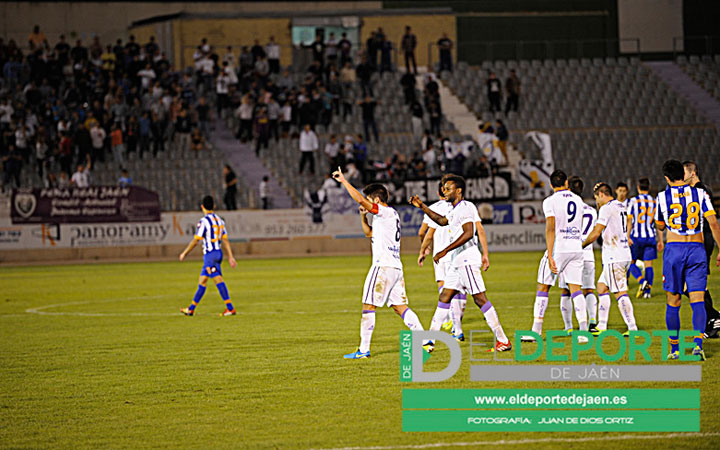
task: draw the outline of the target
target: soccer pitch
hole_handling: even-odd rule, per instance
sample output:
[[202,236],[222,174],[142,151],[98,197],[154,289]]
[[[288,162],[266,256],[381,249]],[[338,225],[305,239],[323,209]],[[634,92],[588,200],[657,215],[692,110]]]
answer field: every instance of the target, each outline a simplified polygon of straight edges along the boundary
[[[215,288],[211,284],[194,317],[184,317],[178,310],[188,304],[195,290],[201,262],[124,263],[2,268],[3,286],[0,302],[0,336],[4,344],[0,357],[0,448],[259,448],[300,449],[355,448],[359,449],[452,448],[465,442],[464,448],[503,444],[507,448],[717,448],[720,353],[718,340],[705,341],[708,360],[702,364],[703,382],[678,385],[667,383],[482,383],[469,381],[468,342],[463,343],[463,366],[452,379],[438,383],[400,383],[398,332],[407,328],[389,308],[379,311],[369,360],[347,361],[341,357],[358,346],[362,287],[371,259],[367,256],[240,260],[235,270],[223,265],[224,277],[239,315],[232,317],[218,317],[224,306]],[[684,433],[405,433],[401,432],[402,388],[701,388],[701,434]],[[491,269],[485,275],[488,294],[508,335],[531,327],[537,265],[542,253],[491,254]],[[412,254],[403,256],[409,302],[427,328],[438,301],[431,265],[419,269]],[[658,278],[652,300],[635,300],[636,281],[630,287],[639,329],[665,329],[665,302]],[[558,290],[553,288],[544,331],[562,329]],[[488,329],[478,308],[469,303],[464,324],[465,331]],[[446,348],[440,344],[425,367],[440,371],[449,362]],[[613,299],[609,327],[623,332],[626,328]],[[720,272],[714,267],[709,285],[720,302]],[[690,328],[690,309],[685,298],[681,314],[683,328]],[[579,363],[603,363],[597,356],[583,356]],[[650,350],[656,364],[661,355],[657,345]]]

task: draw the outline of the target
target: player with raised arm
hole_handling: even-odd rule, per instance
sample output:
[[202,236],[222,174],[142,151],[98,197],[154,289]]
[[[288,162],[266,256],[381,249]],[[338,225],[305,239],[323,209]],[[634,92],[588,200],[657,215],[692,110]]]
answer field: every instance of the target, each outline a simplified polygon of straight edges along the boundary
[[[651,290],[654,278],[653,260],[657,259],[657,253],[663,251],[663,242],[662,237],[655,227],[654,214],[656,203],[654,198],[649,194],[650,182],[648,178],[639,178],[637,185],[638,195],[632,198],[627,209],[628,215],[628,240],[631,250],[632,259],[629,272],[640,284],[636,296],[638,298],[651,298]],[[636,264],[637,259],[642,261],[644,266],[644,274]]]
[[[696,346],[693,351],[701,360],[705,360],[702,334],[705,329],[707,318],[704,303],[704,298],[707,285],[708,270],[703,239],[703,228],[706,221],[712,233],[713,240],[720,246],[720,226],[708,194],[702,189],[686,184],[683,164],[676,160],[668,160],[663,165],[663,174],[668,185],[667,189],[658,194],[655,220],[657,228],[661,231],[668,228],[667,243],[663,256],[663,287],[667,295],[666,318],[667,329],[674,333],[670,335],[671,351],[667,359],[679,359],[679,341],[680,319],[679,314],[682,293],[687,290],[691,305],[693,329],[699,334],[694,339]],[[720,266],[720,254],[717,255],[716,265]]]
[[190,305],[186,308],[182,308],[181,312],[187,316],[193,316],[196,308],[205,292],[208,279],[212,278],[226,306],[226,310],[219,315],[224,316],[236,315],[236,312],[231,302],[228,290],[222,277],[221,264],[223,257],[223,248],[227,254],[231,268],[236,268],[236,261],[233,255],[223,220],[214,213],[215,203],[212,196],[205,196],[202,201],[201,208],[205,216],[198,222],[197,229],[193,239],[179,256],[179,260],[183,261],[199,241],[203,241],[203,266],[199,280],[198,288]]
[[[349,183],[339,169],[331,174],[334,179],[341,183],[350,195],[360,206],[362,228],[366,237],[371,238],[372,246],[372,264],[365,281],[362,300],[362,315],[360,327],[361,342],[359,348],[354,352],[344,355],[344,359],[364,359],[370,357],[370,345],[375,323],[376,308],[381,307],[386,303],[400,316],[410,330],[424,330],[416,313],[407,306],[408,301],[400,256],[401,225],[398,213],[387,205],[389,193],[386,187],[379,183],[371,184],[365,187],[362,194]],[[367,214],[373,214],[372,223],[368,222]],[[431,346],[424,346],[426,351],[431,351]]]
[[[554,193],[543,201],[543,209],[546,219],[545,237],[547,249],[541,260],[538,271],[537,290],[534,307],[532,331],[541,335],[545,312],[547,308],[550,287],[555,284],[558,275],[562,275],[570,291],[580,331],[588,331],[587,306],[581,287],[583,275],[584,259],[581,234],[583,230],[583,203],[581,198],[568,189],[568,176],[561,170],[556,170],[549,176]],[[534,336],[521,336],[522,342],[535,342]],[[587,337],[578,335],[578,342],[587,342]],[[570,319],[569,333],[573,325]]]
[[[422,268],[425,257],[430,254],[430,246],[432,246],[433,256],[448,246],[450,242],[450,232],[448,226],[439,226],[425,214],[418,234],[421,238],[421,248],[418,263]],[[454,338],[458,341],[464,341],[464,336],[462,324],[467,298],[465,292],[461,292],[452,297],[450,309],[450,321],[444,323],[441,328],[444,331],[451,331]],[[449,256],[445,255],[438,263],[433,262],[434,273],[438,288],[438,293],[442,292],[449,263]],[[429,206],[431,210],[441,215],[446,215],[452,208],[452,204],[446,200],[443,191],[443,178],[439,181],[438,192],[440,200]],[[480,220],[478,215],[477,220]]]
[[601,182],[596,184],[593,190],[595,199],[599,209],[597,223],[583,243],[583,247],[590,245],[602,235],[603,240],[602,251],[603,270],[598,281],[597,291],[599,296],[598,323],[595,334],[599,334],[607,329],[610,305],[610,293],[614,294],[618,303],[618,307],[628,328],[624,335],[629,337],[629,331],[637,329],[632,303],[627,293],[627,272],[631,259],[631,254],[627,237],[627,212],[624,206],[613,197],[611,187],[607,183]]
[[[586,308],[588,316],[588,331],[593,332],[597,324],[597,299],[594,292],[595,286],[595,257],[592,245],[583,248],[583,262],[582,283],[581,288],[586,301]],[[572,331],[572,313],[573,309],[571,301],[571,293],[568,285],[565,281],[564,276],[561,275],[558,280],[558,284],[561,289],[561,312],[566,331]],[[583,202],[582,240],[585,239],[593,228],[597,220],[597,210]],[[582,199],[582,193],[584,189],[584,182],[581,177],[571,176],[568,180],[569,190]]]
[[[464,178],[456,175],[446,175],[444,179],[443,192],[446,198],[452,205],[452,209],[444,216],[431,210],[416,196],[410,197],[410,203],[424,212],[432,220],[440,226],[449,226],[450,242],[447,247],[434,255],[433,260],[436,264],[449,254],[450,259],[443,289],[439,296],[438,305],[431,322],[430,330],[439,330],[448,316],[451,299],[459,292],[467,292],[471,294],[476,304],[482,311],[489,327],[493,330],[496,341],[493,351],[501,352],[511,350],[512,346],[504,332],[495,309],[487,297],[481,272],[489,267],[487,241],[484,230],[478,229],[479,243],[483,251],[482,255],[475,240],[477,208],[471,203],[463,200],[466,185]],[[419,264],[425,257],[425,251],[419,255]]]

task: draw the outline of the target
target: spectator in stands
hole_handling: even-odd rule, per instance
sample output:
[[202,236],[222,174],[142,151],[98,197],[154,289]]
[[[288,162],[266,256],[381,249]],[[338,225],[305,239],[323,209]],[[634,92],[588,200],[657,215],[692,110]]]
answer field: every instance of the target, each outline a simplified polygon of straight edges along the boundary
[[262,148],[268,149],[270,126],[269,119],[266,106],[261,106],[258,110],[255,117],[255,125],[256,145],[255,150],[256,156],[259,156],[260,150]]
[[216,78],[216,105],[218,118],[222,118],[224,115],[224,111],[229,103],[229,97],[230,77],[224,72],[220,72]]
[[190,140],[190,135],[192,128],[191,119],[186,110],[181,104],[180,110],[175,121],[175,134],[177,141],[178,148],[183,151],[189,148]]
[[487,94],[490,107],[490,112],[492,113],[501,111],[501,94],[502,90],[501,81],[497,77],[494,72],[491,71],[488,79],[486,82],[487,90]]
[[411,119],[413,135],[417,142],[422,138],[423,130],[424,130],[423,117],[424,113],[421,105],[419,101],[413,100],[410,108],[412,115]]
[[266,55],[265,50],[261,45],[258,39],[255,39],[250,51],[252,55],[252,59],[253,65],[261,56],[265,57]]
[[20,182],[20,178],[22,166],[22,158],[15,148],[15,146],[11,144],[9,147],[8,151],[2,158],[2,162],[4,175],[3,184],[3,190],[7,191],[9,189],[13,187],[18,188],[21,186]]
[[191,134],[190,139],[190,147],[192,151],[197,152],[203,151],[205,148],[205,141],[204,137],[199,128],[194,128]]
[[406,72],[410,74],[410,61],[412,61],[412,73],[417,75],[417,68],[415,56],[415,51],[417,44],[417,39],[415,35],[411,32],[411,27],[406,25],[405,29],[405,33],[403,36],[401,43],[401,47],[405,60],[406,68]]
[[29,35],[28,40],[29,46],[31,50],[40,49],[44,47],[49,48],[49,44],[45,35],[40,29],[39,25],[35,25],[31,34]]
[[511,110],[517,112],[519,104],[519,97],[521,90],[521,83],[519,78],[518,78],[514,69],[510,69],[510,74],[506,81],[505,85],[506,91],[506,101],[505,114],[507,115]]
[[85,188],[90,186],[90,178],[91,160],[88,154],[85,164],[78,164],[76,172],[72,176],[70,182],[71,186],[81,188]]
[[121,171],[121,175],[118,180],[118,186],[123,187],[128,187],[132,185],[133,184],[132,179],[129,175],[127,170],[126,169],[122,169]]
[[[424,162],[426,169],[431,177],[437,176],[438,171],[437,162],[437,158],[435,150],[430,138],[428,144],[422,154],[422,158]],[[426,135],[429,135],[429,131],[426,129]]]
[[333,32],[331,32],[328,38],[325,43],[325,54],[327,61],[328,66],[337,64],[338,56],[338,43]]
[[270,209],[270,204],[269,189],[268,185],[269,181],[269,178],[266,174],[263,178],[259,186],[259,195],[261,200],[262,210],[266,210]]
[[437,42],[438,47],[439,51],[439,60],[440,58],[439,71],[441,72],[445,70],[452,72],[452,53],[453,43],[448,37],[447,33],[443,33],[441,38]]
[[233,69],[237,69],[237,62],[232,46],[228,45],[226,48],[226,52],[223,56],[222,61],[224,63],[228,63],[228,66]]
[[374,69],[372,67],[368,60],[364,58],[360,64],[355,68],[356,76],[359,81],[363,96],[373,95],[371,79],[372,73]]
[[358,104],[362,110],[363,125],[365,136],[365,140],[369,142],[370,140],[370,131],[371,129],[377,143],[379,140],[379,136],[378,129],[375,117],[375,108],[380,102],[371,98],[368,94],[364,99],[358,102]]
[[438,103],[433,100],[428,107],[428,111],[430,122],[430,132],[439,138],[441,134],[441,127],[442,115]]
[[270,36],[269,41],[265,48],[266,53],[269,66],[269,72],[272,74],[278,74],[280,70],[280,46],[274,41],[274,36]]
[[37,135],[35,145],[35,161],[37,166],[38,174],[40,179],[44,179],[44,174],[47,169],[48,159],[48,145],[47,138],[43,132],[39,132]]
[[125,163],[124,154],[125,150],[123,140],[123,134],[118,123],[116,122],[112,124],[110,136],[111,136],[111,146],[114,159],[117,164],[121,168],[125,167]]
[[505,125],[502,120],[498,119],[496,121],[495,137],[496,136],[498,143],[498,147],[502,153],[505,161],[508,161],[507,149],[507,145],[509,137],[509,133]]
[[236,210],[237,208],[236,202],[237,186],[238,181],[237,177],[235,173],[230,166],[226,164],[223,168],[223,185],[225,190],[224,197],[224,202],[227,210]]
[[204,136],[209,137],[209,123],[211,119],[211,112],[210,107],[207,102],[204,96],[201,96],[195,106],[195,109],[197,116],[198,125],[200,129]]
[[10,129],[14,110],[12,103],[7,97],[3,97],[0,101],[0,133]]
[[303,174],[302,173],[306,164],[309,164],[309,170],[311,174],[315,175],[315,170],[314,155],[319,147],[318,139],[316,134],[311,128],[310,124],[305,124],[303,131],[300,133],[299,142],[299,149],[301,153],[301,157],[299,165],[299,174]]
[[392,64],[392,53],[393,47],[391,41],[383,38],[380,44],[380,73],[393,71]]
[[324,150],[327,159],[329,171],[331,172],[337,169],[337,167],[343,166],[344,161],[342,161],[342,154],[340,150],[340,145],[337,141],[336,135],[332,134],[330,137],[330,141],[326,143]]
[[315,40],[311,43],[309,47],[311,48],[313,56],[313,61],[318,63],[321,70],[324,65],[325,44],[323,42],[322,36],[320,33],[316,33]]
[[146,63],[146,64],[144,69],[137,72],[137,76],[139,76],[141,80],[141,86],[143,90],[148,90],[152,85],[157,76],[150,62]]
[[254,108],[249,94],[246,94],[243,98],[240,106],[236,111],[236,115],[240,120],[240,127],[238,137],[241,141],[245,142],[252,137],[252,128],[253,110]]
[[352,63],[352,58],[351,54],[352,48],[352,44],[347,37],[347,33],[343,32],[340,40],[338,44],[340,55],[340,66],[344,68],[347,63]]
[[292,108],[289,101],[286,100],[281,109],[281,124],[282,134],[283,138],[288,138],[289,134],[292,123]]
[[366,64],[368,65],[370,72],[374,72],[377,68],[377,56],[379,48],[378,45],[378,41],[376,37],[376,32],[372,31],[369,37],[366,41]]
[[353,160],[354,164],[358,171],[363,182],[367,179],[366,176],[366,166],[368,158],[368,149],[366,144],[363,139],[363,135],[359,134],[357,136],[357,142],[353,146]]
[[92,159],[95,161],[99,161],[104,160],[104,151],[105,141],[107,134],[105,130],[100,126],[99,122],[95,122],[92,127],[90,131],[91,138],[92,144]]
[[406,105],[410,105],[414,102],[416,98],[416,94],[415,90],[416,84],[415,76],[409,72],[407,72],[400,78],[400,83],[403,89],[404,97],[404,101]]
[[257,82],[258,82],[259,86],[264,87],[267,83],[270,72],[268,61],[264,55],[260,55],[257,59],[254,66],[254,70]]

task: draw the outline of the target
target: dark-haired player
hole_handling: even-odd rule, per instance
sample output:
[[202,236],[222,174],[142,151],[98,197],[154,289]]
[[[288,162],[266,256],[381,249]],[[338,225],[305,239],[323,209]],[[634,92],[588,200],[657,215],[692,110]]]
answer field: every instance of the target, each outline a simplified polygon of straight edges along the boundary
[[[509,351],[512,347],[501,325],[496,311],[486,295],[486,291],[481,272],[489,267],[489,260],[487,254],[487,242],[482,243],[484,254],[479,251],[478,243],[474,238],[475,234],[477,210],[473,204],[463,200],[466,185],[464,178],[456,175],[446,175],[444,179],[443,192],[448,202],[452,204],[452,209],[444,216],[433,211],[424,204],[417,195],[409,200],[413,206],[419,208],[440,226],[449,226],[451,238],[448,246],[433,256],[433,260],[437,263],[448,254],[451,258],[443,289],[440,294],[437,308],[431,323],[430,330],[439,330],[448,317],[451,299],[459,292],[467,292],[471,294],[476,304],[481,310],[496,339],[494,350],[500,352]],[[480,237],[485,235],[483,230]]]
[[627,184],[623,182],[619,182],[616,186],[615,193],[617,197],[617,201],[623,205],[627,209],[629,205],[629,200],[628,196],[629,192],[629,188]]
[[[656,203],[654,198],[649,194],[650,182],[648,178],[640,178],[637,183],[638,195],[630,200],[628,210],[628,242],[631,248],[632,259],[629,271],[638,281],[640,285],[636,294],[636,298],[650,298],[654,277],[653,260],[657,259],[657,253],[663,249],[663,242],[662,237],[655,227],[654,214]],[[637,259],[642,261],[644,266],[644,274],[636,264]]]
[[[696,346],[693,351],[701,360],[705,359],[702,334],[706,326],[706,314],[704,304],[704,297],[707,286],[707,263],[703,240],[703,226],[706,220],[711,229],[714,240],[720,246],[720,229],[709,195],[703,190],[686,184],[683,164],[676,160],[668,160],[663,165],[663,174],[669,187],[658,194],[655,220],[657,228],[662,231],[667,228],[667,243],[663,256],[663,287],[667,295],[666,320],[667,328],[674,333],[670,337],[671,351],[667,359],[679,359],[679,337],[680,322],[679,311],[683,292],[687,290],[692,310],[693,329],[699,334],[694,339]],[[716,263],[720,266],[720,254]]]
[[[377,183],[366,186],[362,194],[349,183],[339,168],[331,176],[343,185],[350,195],[360,206],[362,228],[366,237],[371,238],[372,246],[372,264],[365,281],[362,300],[361,337],[360,346],[355,352],[344,355],[344,359],[364,359],[370,357],[370,345],[375,323],[375,312],[377,307],[381,307],[387,302],[411,330],[424,330],[416,313],[407,306],[408,301],[400,256],[401,225],[398,213],[387,205],[389,194],[386,187]],[[368,223],[367,214],[373,214],[372,223]],[[425,346],[426,351],[431,351],[431,347]]]
[[227,254],[231,268],[236,268],[236,261],[233,255],[223,220],[214,213],[215,203],[212,196],[205,196],[202,201],[201,208],[205,216],[198,222],[197,229],[193,239],[179,256],[179,260],[183,261],[199,241],[203,241],[203,248],[204,260],[197,291],[189,307],[180,309],[182,313],[188,316],[193,316],[195,309],[205,292],[208,279],[212,278],[226,306],[225,311],[219,315],[224,316],[236,315],[236,312],[231,302],[227,287],[222,277],[221,264],[223,257],[223,248]]

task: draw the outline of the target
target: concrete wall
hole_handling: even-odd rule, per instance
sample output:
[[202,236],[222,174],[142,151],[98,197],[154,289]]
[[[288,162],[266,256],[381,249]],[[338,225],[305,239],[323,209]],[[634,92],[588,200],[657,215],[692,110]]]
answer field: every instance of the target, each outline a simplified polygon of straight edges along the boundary
[[[641,42],[641,52],[673,52],[673,37],[683,37],[683,0],[618,0],[618,15],[619,35],[620,39],[631,38],[639,38]],[[634,51],[634,49],[621,45],[621,51]]]

